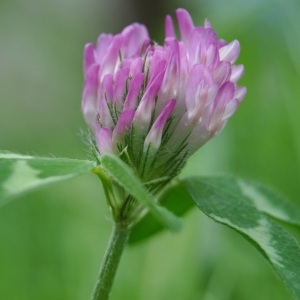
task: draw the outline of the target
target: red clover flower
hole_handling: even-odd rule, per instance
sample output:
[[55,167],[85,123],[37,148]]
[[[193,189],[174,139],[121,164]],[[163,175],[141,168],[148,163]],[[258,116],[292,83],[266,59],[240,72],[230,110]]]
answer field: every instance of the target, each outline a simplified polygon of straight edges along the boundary
[[239,41],[235,40],[227,44],[224,40],[219,40],[210,23],[206,20],[203,27],[195,27],[191,18],[186,10],[178,9],[176,13],[181,39],[177,39],[171,17],[167,16],[165,22],[165,35],[164,46],[151,42],[145,26],[135,23],[127,27],[117,35],[101,34],[95,47],[91,44],[85,45],[84,60],[84,71],[85,81],[82,100],[82,109],[85,120],[94,134],[96,146],[100,155],[110,153],[122,157],[126,151],[126,159],[135,170],[142,180],[146,181],[164,177],[172,178],[178,174],[188,158],[199,148],[222,130],[245,96],[247,88],[236,86],[244,71],[243,65],[234,65],[240,51]]

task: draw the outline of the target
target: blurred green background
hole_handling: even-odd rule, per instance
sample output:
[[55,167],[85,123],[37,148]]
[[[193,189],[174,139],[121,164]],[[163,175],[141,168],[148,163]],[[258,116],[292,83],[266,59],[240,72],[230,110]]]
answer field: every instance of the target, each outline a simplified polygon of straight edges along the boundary
[[[164,15],[173,13],[178,6],[189,10],[196,24],[202,24],[206,17],[210,20],[219,36],[229,41],[236,38],[240,41],[242,50],[239,62],[245,65],[246,73],[241,83],[249,88],[247,97],[220,136],[210,142],[192,157],[181,176],[199,174],[231,173],[270,184],[288,196],[299,205],[300,132],[300,0],[212,0],[202,1],[80,0],[13,0],[0,0],[0,149],[47,156],[86,158],[87,152],[79,136],[80,128],[86,129],[80,109],[82,82],[82,52],[85,42],[95,42],[101,32],[116,33],[131,22],[138,21],[146,24],[154,41],[162,41]],[[111,229],[111,223],[100,183],[94,175],[86,175],[30,194],[6,205],[0,211],[0,300],[87,300],[90,296]],[[140,300],[266,300],[289,300],[290,295],[273,270],[256,249],[234,232],[211,221],[196,209],[187,215],[183,231],[176,235],[166,232],[140,245],[126,249],[117,276],[111,299]]]

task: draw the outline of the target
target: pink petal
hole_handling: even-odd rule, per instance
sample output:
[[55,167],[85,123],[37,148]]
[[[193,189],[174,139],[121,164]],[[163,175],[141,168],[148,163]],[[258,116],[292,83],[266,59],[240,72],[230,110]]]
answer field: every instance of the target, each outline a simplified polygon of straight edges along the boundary
[[107,100],[107,101],[111,102],[113,101],[114,93],[114,92],[113,88],[114,82],[112,74],[106,74],[103,79],[101,85],[101,94],[105,95]]
[[188,45],[190,37],[194,28],[193,20],[187,11],[183,9],[177,9],[176,11],[176,15],[182,40],[186,45]]
[[99,116],[98,114],[99,122],[103,128],[104,127],[112,128],[114,124],[113,117],[112,115],[111,117],[111,111],[109,108],[109,104],[111,108],[112,107],[112,103],[108,100],[105,94],[101,94],[99,97],[99,99],[97,105],[97,110],[99,114]]
[[106,74],[103,79],[101,85],[98,101],[97,109],[102,126],[103,127],[111,127],[113,124],[113,120],[108,105],[113,106],[113,85],[114,83],[112,74]]
[[165,36],[166,38],[170,37],[172,38],[176,38],[176,36],[173,23],[172,19],[168,14],[165,19]]
[[98,124],[96,127],[96,143],[101,155],[102,154],[113,153],[114,151],[112,140],[112,133],[110,129],[108,128],[103,128]]
[[213,75],[214,81],[220,85],[222,85],[224,82],[229,80],[231,75],[231,72],[232,68],[230,63],[229,62],[221,61],[216,67],[213,71]]
[[247,88],[245,87],[237,87],[235,90],[234,98],[237,98],[239,101],[240,102],[243,100],[247,92]]
[[216,95],[218,90],[218,86],[214,83],[210,69],[202,65],[198,64],[193,67],[190,72],[187,84],[186,91],[186,106],[188,114],[188,118],[192,121],[195,122],[200,119],[202,114],[204,110],[214,99]]
[[211,23],[206,19],[205,18],[204,27],[207,28],[212,28]]
[[97,45],[95,51],[95,55],[97,63],[98,63],[101,65],[106,54],[109,46],[111,43],[113,39],[113,35],[109,34],[101,34],[98,39],[97,41]]
[[172,113],[176,104],[176,100],[172,98],[166,105],[158,117],[153,124],[145,140],[144,145],[144,149],[146,146],[146,149],[150,143],[153,148],[157,149],[160,147],[162,136],[163,131],[166,123],[168,119]]
[[142,131],[146,129],[149,125],[154,107],[156,97],[161,85],[164,74],[164,72],[160,72],[152,82],[150,86],[148,86],[139,104],[135,114],[134,121],[135,125],[141,129]]
[[124,135],[129,131],[134,117],[135,111],[134,109],[126,109],[128,110],[124,110],[120,115],[117,123],[114,129],[112,138],[115,144],[116,143],[122,143],[123,141]]
[[[190,70],[188,59],[188,55],[187,51],[188,51],[183,42],[179,42],[179,51],[180,59],[179,57],[180,65],[180,80],[182,84],[185,84]],[[183,86],[180,88],[184,89],[185,87]],[[183,89],[183,95],[185,91]]]
[[219,59],[218,49],[217,44],[217,38],[216,34],[213,30],[209,28],[207,29],[203,27],[198,27],[193,30],[190,40],[189,55],[190,66],[191,65],[198,63],[208,66],[214,66]]
[[87,75],[87,72],[91,65],[93,65],[95,62],[94,52],[94,48],[93,44],[89,43],[85,45],[84,52],[84,66],[83,64],[84,72],[84,77],[88,76]]
[[218,39],[218,47],[219,49],[227,45],[227,43],[224,39],[220,39],[219,41]]
[[235,40],[219,49],[220,60],[230,62],[231,64],[235,63],[235,62],[239,55],[240,51],[240,45],[238,41],[236,40]]
[[244,66],[242,65],[234,65],[233,67],[232,65],[231,72],[230,81],[234,83],[235,83],[243,76],[244,72]]
[[[226,82],[219,90],[218,95],[217,95],[212,107],[212,111],[210,117],[209,124],[205,124],[207,125],[212,135],[216,134],[217,133],[221,130],[223,124],[222,123],[224,114],[226,110],[226,107],[231,100],[233,99],[235,90],[234,84],[230,82]],[[228,114],[229,112],[225,113]]]
[[148,32],[145,26],[137,23],[135,23],[131,25],[126,27],[121,33],[123,38],[122,54],[127,58],[128,57],[134,57],[139,55],[143,47],[145,46],[144,43],[147,44],[150,39],[148,33]]
[[101,80],[107,74],[113,74],[117,63],[119,58],[120,50],[123,42],[123,38],[120,34],[115,36],[114,36],[109,46],[106,50],[105,55],[103,56],[101,68]]
[[154,78],[156,78],[156,76],[164,70],[167,63],[166,52],[164,51],[158,51],[160,50],[156,51],[155,52],[151,60],[149,68],[148,83],[149,84],[151,83]]
[[118,70],[118,71],[116,75],[115,81],[114,96],[114,100],[117,108],[120,109],[122,109],[121,108],[126,96],[126,90],[127,82],[129,74],[129,68],[125,68]]
[[86,80],[84,85],[82,99],[82,110],[85,121],[89,124],[90,128],[93,128],[94,124],[94,120],[97,113],[96,110],[97,97],[98,87],[98,79],[99,65],[97,64],[93,64],[95,65],[90,66],[86,76]]
[[141,57],[137,57],[139,58],[136,58],[132,60],[131,59],[130,66],[130,72],[129,72],[131,77],[133,77],[138,74],[142,72],[143,62],[142,58]]
[[142,85],[144,81],[144,75],[145,74],[142,73],[138,74],[131,80],[128,93],[124,103],[124,109],[130,108],[134,109],[137,107],[137,103],[138,97],[141,92]]
[[167,62],[165,73],[163,81],[161,88],[162,92],[167,94],[169,99],[177,96],[177,92],[179,87],[180,73],[180,57],[179,46],[178,41],[174,40],[174,41],[170,46],[169,58]]
[[235,98],[234,98],[230,100],[225,107],[224,111],[222,115],[222,121],[224,121],[230,118],[235,112],[239,104],[239,100]]

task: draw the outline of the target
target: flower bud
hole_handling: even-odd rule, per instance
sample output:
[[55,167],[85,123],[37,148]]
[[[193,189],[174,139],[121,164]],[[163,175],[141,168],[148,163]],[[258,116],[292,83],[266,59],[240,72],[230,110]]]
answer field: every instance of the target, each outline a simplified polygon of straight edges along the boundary
[[84,55],[84,71],[85,81],[82,99],[82,109],[85,120],[95,136],[95,143],[100,155],[111,153],[119,156],[126,150],[126,156],[142,180],[147,181],[166,176],[171,178],[177,175],[189,157],[211,138],[221,132],[228,120],[234,113],[246,94],[246,88],[236,86],[244,71],[244,66],[235,64],[240,52],[239,42],[235,40],[227,44],[224,40],[220,40],[208,21],[202,26],[194,26],[191,17],[185,9],[177,9],[176,14],[181,38],[177,38],[171,16],[167,16],[165,22],[165,38],[164,45],[151,44],[146,27],[136,23],[127,27],[120,33],[116,35],[101,34],[95,47],[91,44],[86,45]]

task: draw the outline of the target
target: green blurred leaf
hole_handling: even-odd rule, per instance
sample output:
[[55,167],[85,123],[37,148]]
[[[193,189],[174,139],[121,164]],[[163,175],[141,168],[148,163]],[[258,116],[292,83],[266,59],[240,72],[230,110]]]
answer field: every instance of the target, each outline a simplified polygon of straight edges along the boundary
[[[199,177],[194,178],[185,179],[183,183],[188,193],[202,212],[217,222],[226,225],[241,234],[253,243],[265,256],[293,294],[296,299],[300,299],[300,248],[296,240],[278,224],[266,214],[258,210],[261,208],[253,203],[254,193],[249,198],[249,189],[251,188],[267,199],[274,193],[261,187],[256,190],[257,186],[245,181],[241,185],[240,180],[230,177],[204,178]],[[268,214],[274,211],[264,206],[264,211],[268,210]],[[273,203],[271,199],[267,203]],[[287,212],[287,206],[284,206]],[[280,210],[281,206],[276,209]],[[247,191],[245,194],[245,186]]]
[[27,192],[48,184],[68,179],[90,171],[95,164],[94,162],[85,160],[79,160],[63,158],[49,158],[37,157],[26,155],[22,155],[4,151],[0,151],[0,206],[7,201]]
[[[233,177],[227,177],[223,176],[211,178],[193,177],[175,182],[160,196],[160,203],[178,215],[182,215],[193,206],[193,202],[210,218],[235,230],[256,246],[268,260],[285,283],[292,292],[296,299],[300,299],[300,248],[296,240],[274,220],[269,215],[275,218],[295,225],[299,225],[300,210],[290,203],[284,198],[271,189],[262,185]],[[133,230],[129,242],[134,243],[152,235],[163,229],[151,215],[147,215],[141,222],[137,224]]]
[[[195,207],[195,204],[189,195],[185,187],[182,182],[178,181],[174,181],[169,188],[166,189],[159,198],[159,202],[162,206],[171,211],[178,216],[182,216],[186,213],[193,207]],[[152,236],[153,235],[165,229],[163,225],[157,221],[157,220],[153,215],[148,213],[140,222],[135,225],[131,232],[129,239],[129,244],[134,244]]]
[[294,203],[290,201],[285,197],[273,189],[269,187],[256,182],[248,181],[231,177],[231,181],[235,182],[235,184],[239,186],[243,195],[251,200],[256,208],[260,211],[264,212],[273,217],[277,219],[288,223],[293,225],[300,226],[300,210]]
[[[161,206],[157,205],[154,200],[152,195],[147,191],[143,184],[131,168],[116,156],[108,154],[101,156],[101,167],[109,173],[119,184],[125,188],[125,190],[142,203],[148,208],[156,219],[162,224],[172,230],[177,231],[182,227],[182,223],[180,219],[171,212]],[[93,170],[97,173],[97,167]]]
[[[259,211],[264,212],[275,218],[293,225],[300,226],[300,210],[291,202],[277,192],[270,188],[259,183],[248,181],[231,176],[229,177],[218,177],[219,183],[223,182],[223,185],[227,186],[229,180],[231,185],[235,185],[235,189],[239,190],[240,189],[244,196],[248,198]],[[168,188],[164,192],[160,197],[159,203],[178,216],[182,216],[194,206],[194,202],[186,188],[184,181],[176,181]],[[129,241],[132,244],[136,243],[148,238],[164,229],[164,228],[151,214],[147,214],[133,229],[130,236]]]

